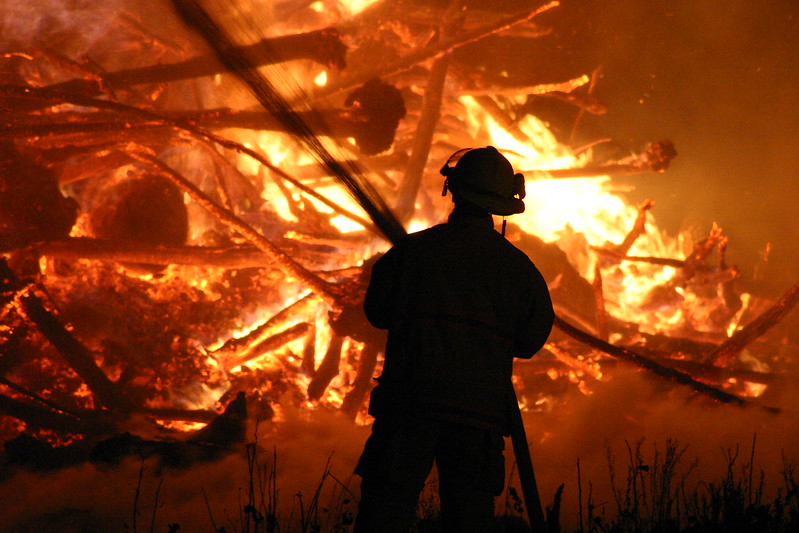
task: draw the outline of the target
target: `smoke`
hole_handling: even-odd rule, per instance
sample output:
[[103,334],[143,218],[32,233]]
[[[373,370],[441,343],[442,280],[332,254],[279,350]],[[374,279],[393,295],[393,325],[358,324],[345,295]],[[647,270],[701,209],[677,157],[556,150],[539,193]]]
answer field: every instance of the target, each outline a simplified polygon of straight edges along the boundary
[[120,8],[124,0],[107,0],[100,2],[89,0],[38,0],[34,2],[28,2],[16,0],[0,0],[0,33],[3,37],[1,47],[11,49],[14,45],[35,48],[41,47],[55,51],[67,57],[81,57],[100,39],[107,37],[109,24]]
[[255,473],[251,478],[246,446],[243,442],[228,455],[216,461],[194,463],[184,468],[169,467],[157,458],[140,459],[132,456],[116,467],[101,468],[88,463],[47,473],[19,472],[0,485],[0,499],[11,512],[0,513],[0,531],[122,531],[133,527],[135,510],[139,530],[149,530],[152,523],[155,531],[166,531],[168,524],[179,524],[182,531],[214,531],[221,527],[240,531],[244,522],[243,507],[247,504],[251,479],[255,484],[256,505],[269,500],[267,481],[272,472],[276,472],[278,515],[285,531],[298,530],[301,510],[306,516],[318,489],[319,521],[339,519],[333,514],[345,511],[355,512],[357,488],[352,471],[370,429],[355,424],[336,413],[313,413],[284,405],[281,412],[284,419],[280,424],[265,423],[251,424],[248,442],[256,448]]
[[[748,464],[754,443],[755,477],[763,470],[767,492],[779,486],[784,454],[789,461],[797,462],[795,443],[799,441],[799,420],[790,408],[798,396],[796,389],[784,389],[781,395],[772,398],[783,411],[777,415],[757,407],[741,408],[721,405],[700,397],[685,387],[675,386],[636,370],[618,369],[595,393],[585,396],[574,389],[552,413],[525,413],[525,421],[543,504],[551,505],[556,489],[564,483],[562,521],[565,531],[576,529],[579,491],[585,508],[589,487],[598,510],[612,516],[616,511],[609,481],[608,451],[615,457],[617,484],[624,486],[628,464],[628,446],[634,451],[639,444],[644,464],[651,466],[657,451],[661,458],[669,441],[685,451],[677,473],[688,473],[691,462],[698,462],[687,484],[718,482],[726,475],[730,453],[737,454],[736,475]],[[181,530],[199,531],[242,523],[241,509],[247,502],[250,479],[244,443],[228,456],[214,462],[198,463],[184,469],[166,468],[154,459],[143,462],[132,457],[116,468],[102,469],[86,464],[46,474],[21,472],[0,485],[0,500],[16,512],[0,515],[0,531],[46,531],[58,523],[58,531],[66,531],[70,521],[84,528],[101,523],[100,530],[119,530],[132,527],[135,505],[138,510],[138,526],[145,531],[153,522],[161,532],[170,524],[180,524]],[[268,473],[276,466],[279,516],[284,528],[298,528],[301,502],[305,513],[319,488],[319,517],[334,521],[343,510],[355,513],[359,479],[351,475],[370,428],[357,425],[333,412],[311,412],[285,404],[280,407],[282,422],[258,424],[257,461]],[[512,449],[508,440],[506,452],[507,473],[514,469]],[[255,427],[250,428],[249,442],[255,442]],[[256,493],[260,502],[261,491],[256,478]],[[501,513],[503,498],[497,501]]]
[[624,145],[636,146],[665,137],[674,142],[679,155],[664,177],[618,179],[636,189],[629,196],[636,202],[651,197],[658,203],[653,211],[663,229],[675,233],[689,224],[705,234],[713,221],[718,223],[730,238],[728,258],[742,269],[742,281],[749,281],[767,243],[771,243],[770,266],[761,280],[748,286],[774,297],[799,279],[798,226],[792,222],[799,189],[796,170],[799,159],[795,147],[799,137],[796,74],[799,58],[795,52],[799,4],[787,1],[756,3],[740,0],[718,3],[681,0],[669,3],[628,0],[616,2],[597,2],[591,44],[596,63],[603,65],[603,75],[597,85],[597,95],[608,107],[608,114],[597,119],[605,133]]
[[543,415],[527,414],[526,423],[543,502],[550,504],[557,487],[565,482],[563,523],[574,527],[579,493],[577,464],[579,460],[584,512],[589,482],[592,486],[595,502],[606,503],[605,510],[610,516],[616,512],[610,487],[608,451],[614,456],[617,484],[624,487],[629,459],[628,446],[634,450],[640,442],[645,465],[651,468],[656,452],[661,460],[668,442],[685,451],[677,473],[688,474],[692,462],[698,462],[687,484],[689,491],[697,487],[699,482],[720,482],[728,472],[730,454],[739,455],[733,472],[738,476],[749,462],[754,443],[754,469],[756,479],[760,470],[765,474],[766,490],[772,494],[780,483],[784,456],[795,463],[799,458],[795,445],[799,436],[799,426],[793,406],[799,391],[786,385],[769,406],[783,409],[778,415],[757,406],[743,408],[719,404],[698,395],[686,387],[674,386],[646,373],[630,369],[618,369],[612,373],[612,377],[591,395],[574,394],[565,401],[563,410]]
[[[605,73],[596,90],[611,111],[602,118],[620,142],[635,145],[666,137],[674,141],[680,154],[665,178],[630,178],[638,196],[655,198],[657,219],[676,228],[694,216],[706,229],[714,219],[733,237],[729,249],[750,264],[765,242],[774,242],[774,253],[786,266],[777,288],[798,280],[797,225],[791,222],[796,203],[797,132],[795,26],[798,19],[779,12],[777,5],[796,14],[796,2],[752,3],[630,2],[600,2],[604,16],[592,24],[607,31],[594,45]],[[736,469],[747,461],[754,439],[756,468],[763,468],[769,488],[778,483],[783,454],[796,461],[799,423],[793,409],[799,394],[784,383],[769,405],[784,409],[776,415],[754,407],[745,409],[713,403],[682,387],[671,386],[636,370],[618,370],[589,397],[574,391],[553,412],[524,414],[543,501],[550,504],[557,487],[564,483],[563,529],[573,528],[577,512],[579,460],[583,492],[591,482],[595,500],[613,513],[608,478],[608,449],[618,458],[617,470],[624,470],[628,445],[640,442],[647,461],[671,439],[686,447],[684,468],[695,458],[700,462],[692,479],[713,482],[726,474],[729,450],[741,449]],[[135,505],[139,530],[148,530],[155,512],[155,530],[164,531],[168,523],[180,524],[183,531],[204,531],[238,522],[251,477],[243,444],[227,457],[180,470],[133,458],[115,468],[102,470],[89,463],[48,473],[20,472],[0,484],[0,531],[71,531],[112,530],[132,529]],[[357,481],[351,474],[369,430],[327,412],[307,413],[284,406],[282,423],[259,425],[259,464],[277,469],[278,509],[283,520],[299,517],[299,493],[306,507],[328,469],[336,477],[325,479],[321,504],[333,509],[340,480],[357,495]],[[136,49],[120,54],[111,25],[118,11],[137,2],[73,0],[0,0],[2,48],[17,51],[17,46],[44,46],[76,59],[101,44],[115,63],[129,66]],[[506,464],[510,472],[513,460],[509,442]]]

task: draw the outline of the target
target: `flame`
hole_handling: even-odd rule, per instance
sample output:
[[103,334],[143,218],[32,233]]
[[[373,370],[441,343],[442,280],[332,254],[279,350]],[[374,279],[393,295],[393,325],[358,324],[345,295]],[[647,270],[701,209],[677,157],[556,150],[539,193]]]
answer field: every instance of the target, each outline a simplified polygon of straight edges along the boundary
[[[340,13],[337,14],[343,18],[351,17],[362,12],[381,0],[342,0],[335,3]],[[329,3],[318,1],[311,4],[310,8],[320,14],[326,14],[330,16],[334,16],[336,15],[335,11],[331,9]]]
[[[609,177],[555,180],[546,178],[545,173],[535,173],[526,179],[527,195],[525,199],[526,211],[514,220],[525,232],[532,233],[549,242],[557,242],[566,230],[583,233],[590,243],[602,244],[606,241],[621,241],[637,216],[636,209],[608,191]],[[588,162],[589,155],[576,156],[567,148],[559,143],[543,122],[531,116],[527,116],[519,122],[519,127],[531,140],[530,145],[519,141],[500,125],[469,96],[465,96],[460,99],[467,112],[467,117],[472,134],[478,138],[480,129],[486,132],[488,142],[500,148],[514,167],[523,173],[530,169],[541,170],[578,167]],[[581,273],[589,277],[593,265],[587,263],[580,268]]]
[[[530,139],[529,143],[521,142],[484,111],[472,97],[466,95],[460,99],[466,110],[471,132],[476,138],[484,131],[488,143],[500,147],[515,169],[520,169],[526,176],[526,211],[513,219],[522,230],[562,247],[575,268],[586,279],[593,280],[598,256],[594,253],[575,254],[569,244],[577,234],[590,246],[601,247],[609,243],[621,243],[633,226],[638,215],[638,210],[613,192],[610,176],[564,179],[550,179],[545,170],[561,168],[578,168],[591,160],[589,151],[578,156],[559,143],[543,122],[532,116],[525,116],[517,125]],[[609,312],[621,319],[641,324],[641,302],[653,288],[670,282],[676,274],[674,267],[636,264],[625,262],[602,271]],[[661,257],[678,257],[682,251],[679,240],[670,238],[658,229],[652,216],[648,214],[647,232],[633,243],[630,255]],[[678,306],[647,313],[642,327],[649,331],[668,331],[680,324],[682,316]]]
[[[604,263],[593,249],[621,243],[634,225],[639,211],[614,190],[611,176],[553,179],[547,170],[583,167],[591,162],[591,151],[576,153],[558,142],[545,123],[528,114],[516,124],[527,140],[511,134],[469,95],[459,97],[468,136],[479,143],[497,146],[526,178],[526,212],[512,218],[522,231],[559,246],[580,275],[590,282],[599,271],[607,312],[620,319],[638,325],[643,332],[670,333],[689,325],[697,331],[710,330],[709,314],[722,298],[721,294],[699,294],[678,281],[679,271],[674,267],[632,262]],[[192,385],[173,386],[168,375],[141,374],[136,380],[153,380],[159,395],[148,401],[147,407],[176,406],[188,409],[219,409],[218,401],[236,380],[244,380],[249,373],[279,373],[292,391],[306,392],[311,381],[308,366],[318,369],[333,338],[326,304],[316,305],[292,318],[294,322],[313,324],[314,338],[303,336],[244,363],[216,351],[229,339],[243,337],[309,292],[300,282],[287,275],[275,283],[273,299],[242,310],[229,328],[210,339],[180,341],[191,348],[204,374]],[[76,267],[75,279],[64,276],[60,282],[57,265],[43,257],[40,261],[42,275],[50,285],[87,284],[107,276],[127,277],[147,285],[146,295],[159,302],[182,297],[192,289],[211,302],[221,301],[226,282],[223,270],[171,265],[157,274],[128,272],[121,266],[98,266],[86,260]],[[305,203],[320,213],[332,214],[331,208],[286,186],[265,167],[247,155],[224,153],[238,172],[260,190],[263,212],[274,213],[288,224],[301,222],[292,210],[292,202]],[[315,165],[313,157],[296,147],[286,134],[276,132],[230,129],[220,134],[266,156],[274,166],[291,171]],[[364,346],[349,339],[342,346],[339,372],[318,401],[305,403],[309,409],[340,409],[357,373],[356,362]],[[568,368],[551,368],[545,371],[551,380],[567,379],[582,392],[590,395],[593,384],[609,378],[591,356],[572,357],[553,344],[547,349]],[[685,236],[670,237],[658,228],[653,214],[647,213],[646,232],[634,242],[629,255],[682,258],[690,244]],[[366,10],[379,0],[353,0],[346,2],[316,2],[311,6],[331,25]],[[361,213],[355,201],[330,180],[320,178],[314,187],[317,192],[351,212]],[[324,268],[358,267],[377,245],[365,241],[359,249],[343,251]],[[291,65],[287,68],[306,86],[326,86],[331,73],[316,66]],[[190,243],[200,242],[211,226],[207,217],[190,204]],[[197,169],[213,168],[207,154],[186,151],[183,167]],[[342,235],[363,230],[363,226],[340,215],[329,221]],[[742,307],[721,332],[729,336],[739,327],[752,298],[742,295]],[[549,396],[519,396],[523,409],[542,409],[554,401]],[[84,384],[72,391],[77,405],[93,408],[91,390]],[[766,385],[730,381],[729,385],[752,397],[762,394]],[[568,91],[590,82],[586,75],[556,87],[540,86],[540,92],[556,90]],[[179,430],[197,429],[202,423],[159,420],[160,425]],[[226,87],[226,76],[216,75],[212,87],[223,98],[235,91]],[[108,181],[125,179],[134,166],[126,164],[109,173]],[[85,214],[73,228],[72,236],[89,235]],[[306,238],[300,229],[287,231],[281,237],[299,244]],[[769,370],[749,353],[744,362],[755,370]],[[115,380],[122,374],[122,368],[111,363],[103,369]],[[418,218],[409,223],[411,232],[430,226],[429,221]],[[39,370],[55,373],[52,362],[43,357]],[[663,289],[669,297],[651,304],[652,293]],[[313,365],[303,365],[301,354],[306,349],[313,354]],[[192,177],[201,182],[212,177],[200,170]],[[275,422],[283,417],[280,405],[275,404]],[[368,421],[363,410],[355,414],[359,423]],[[400,170],[387,170],[387,174],[397,173],[396,183],[401,183]],[[278,34],[284,29],[279,23],[270,30]],[[435,198],[437,191],[422,191]],[[64,109],[52,108],[47,112],[58,113]],[[260,385],[262,393],[269,387],[268,383]],[[47,397],[53,390],[42,390]]]
[[319,87],[322,87],[326,85],[328,80],[328,75],[326,70],[322,70],[314,79],[314,84]]

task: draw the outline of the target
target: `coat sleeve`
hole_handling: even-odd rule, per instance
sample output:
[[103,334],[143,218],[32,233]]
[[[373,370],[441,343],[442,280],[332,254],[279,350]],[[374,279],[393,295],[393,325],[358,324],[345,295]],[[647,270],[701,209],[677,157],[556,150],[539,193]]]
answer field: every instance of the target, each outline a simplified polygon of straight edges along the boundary
[[549,336],[554,322],[554,310],[546,281],[536,268],[532,276],[531,303],[527,314],[516,333],[516,343],[514,355],[520,358],[529,359],[542,348]]
[[393,324],[396,313],[397,271],[399,253],[396,248],[392,248],[376,261],[372,269],[370,281],[366,291],[364,303],[364,312],[369,322],[378,329],[389,329]]

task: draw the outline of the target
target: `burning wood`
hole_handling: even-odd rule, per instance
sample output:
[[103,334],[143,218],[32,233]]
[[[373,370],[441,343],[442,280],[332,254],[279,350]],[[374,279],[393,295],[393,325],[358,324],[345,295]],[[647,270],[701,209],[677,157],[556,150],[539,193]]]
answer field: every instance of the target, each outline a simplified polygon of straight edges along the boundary
[[[85,380],[102,406],[123,411],[128,411],[133,407],[128,399],[124,397],[96,364],[93,358],[87,351],[45,307],[42,302],[30,287],[19,299],[19,307],[24,316],[33,322],[66,359],[71,367]],[[4,259],[0,263],[0,274],[6,282],[15,285],[20,283]]]
[[305,337],[311,329],[311,325],[307,323],[301,323],[284,330],[257,343],[249,347],[246,355],[240,355],[227,365],[233,367],[241,366],[252,360],[275,351],[286,344],[296,339]]
[[0,251],[5,252],[23,247],[33,241],[55,239],[66,236],[76,221],[78,206],[72,199],[64,197],[58,188],[56,175],[25,157],[12,143],[0,140],[0,179],[2,179],[2,193],[0,197]]
[[607,164],[570,169],[536,170],[531,171],[546,174],[553,178],[577,178],[603,176],[620,176],[637,174],[649,172],[661,173],[667,170],[672,160],[677,154],[676,150],[670,141],[661,141],[651,144],[641,156],[634,156],[612,164]]
[[793,286],[770,308],[734,334],[730,338],[708,355],[707,360],[710,364],[723,366],[731,361],[735,356],[755,339],[761,336],[792,311],[799,301],[799,282]]
[[[226,68],[220,64],[214,55],[207,54],[176,63],[160,64],[111,72],[102,74],[100,80],[73,80],[47,87],[45,91],[54,94],[70,93],[96,95],[111,91],[126,90],[130,87],[146,84],[160,84],[226,73]],[[338,31],[333,27],[310,32],[265,39],[253,44],[239,47],[240,52],[246,55],[257,65],[264,65],[304,59],[309,59],[329,68],[340,70],[346,68],[346,48]]]
[[[15,139],[66,136],[82,135],[92,138],[102,134],[112,134],[128,138],[142,130],[164,129],[184,125],[207,129],[236,128],[287,132],[287,126],[270,113],[227,109],[173,112],[159,116],[147,111],[116,106],[115,113],[60,113],[47,120],[20,113],[14,122],[0,126],[0,138]],[[346,109],[316,111],[310,115],[298,114],[315,131],[328,131],[332,137],[341,138],[352,137],[365,155],[373,155],[390,149],[400,119],[404,117],[406,112],[402,99],[397,89],[378,80],[372,80],[351,93],[345,103]],[[75,102],[109,107],[106,102],[86,98],[82,92],[56,93],[63,102]],[[60,99],[45,89],[36,89],[33,100],[53,104]],[[35,90],[25,91],[21,88],[5,88],[6,95],[17,93],[33,96]],[[146,131],[137,134],[141,136],[148,135]]]
[[[323,65],[334,70],[312,98],[315,110],[292,101],[287,109],[252,111],[251,101],[240,102],[224,77],[209,95],[206,77],[224,70],[217,58],[192,49],[164,65],[158,57],[141,58],[144,66],[93,68],[50,54],[32,54],[0,87],[0,249],[6,256],[0,314],[0,409],[29,426],[98,439],[125,428],[108,422],[104,411],[142,416],[158,425],[170,421],[212,423],[197,443],[214,441],[214,415],[241,393],[269,420],[283,397],[339,409],[351,419],[361,419],[385,338],[366,323],[360,308],[371,264],[385,247],[379,236],[387,233],[335,186],[331,177],[363,165],[365,179],[408,226],[431,225],[445,215],[438,172],[443,155],[463,146],[506,145],[516,168],[537,170],[527,186],[564,186],[554,201],[537,192],[546,202],[579,201],[580,192],[564,178],[604,176],[588,186],[600,188],[605,176],[666,171],[676,152],[670,141],[653,143],[644,154],[596,165],[549,141],[544,125],[528,111],[528,96],[564,100],[590,113],[604,110],[590,95],[571,94],[589,78],[573,72],[533,87],[471,69],[454,52],[514,27],[534,42],[548,30],[529,25],[536,16],[557,6],[555,1],[512,15],[456,10],[435,15],[406,13],[376,25],[365,15],[341,25],[222,49],[244,57],[232,70],[237,74],[277,58],[302,62],[303,85],[310,86]],[[517,371],[557,401],[563,376],[579,372],[584,390],[602,386],[616,358],[719,401],[739,405],[754,403],[724,390],[729,378],[774,386],[779,375],[737,366],[733,357],[792,310],[797,300],[795,287],[757,320],[742,325],[744,302],[735,283],[740,273],[725,261],[726,238],[715,225],[687,258],[650,244],[652,200],[636,207],[615,207],[582,223],[579,209],[566,213],[553,230],[530,217],[508,226],[508,236],[535,261],[547,279],[560,318],[549,349]],[[334,145],[342,157],[313,165],[305,149]],[[119,450],[157,452],[147,438],[118,440]],[[308,125],[298,146],[290,142],[298,124]],[[147,219],[144,235],[121,231]],[[157,265],[142,272],[131,264]]]
[[328,97],[342,91],[348,90],[370,79],[387,77],[401,73],[429,60],[440,58],[459,48],[478,41],[492,35],[526,23],[541,14],[558,6],[559,2],[553,1],[541,5],[532,10],[527,10],[498,19],[492,24],[481,27],[438,41],[428,42],[425,46],[421,47],[389,64],[368,64],[362,70],[320,90],[317,98]]
[[562,319],[556,319],[555,326],[572,337],[578,340],[631,363],[648,370],[659,376],[674,382],[689,386],[697,391],[723,403],[731,403],[743,406],[747,404],[745,400],[695,380],[689,375],[671,368],[665,367],[630,350],[607,343],[580,330]]

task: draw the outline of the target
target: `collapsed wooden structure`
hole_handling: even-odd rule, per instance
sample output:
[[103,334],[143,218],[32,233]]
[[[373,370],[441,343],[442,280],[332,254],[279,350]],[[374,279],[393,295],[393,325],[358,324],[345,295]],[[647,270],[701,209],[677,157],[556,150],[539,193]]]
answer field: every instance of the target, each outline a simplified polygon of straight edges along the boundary
[[[180,437],[190,422],[209,423],[232,399],[247,395],[252,417],[271,418],[282,398],[315,403],[353,418],[362,415],[384,337],[365,323],[359,308],[371,261],[385,244],[371,221],[323,193],[331,179],[298,157],[275,164],[256,143],[263,130],[279,135],[283,126],[237,94],[219,61],[188,33],[156,33],[134,14],[120,12],[110,28],[131,40],[124,45],[138,54],[138,64],[107,71],[108,56],[84,62],[26,42],[6,55],[0,88],[1,253],[0,376],[1,436],[12,437],[24,431],[57,444],[96,440],[125,432],[131,419],[150,421],[152,438]],[[386,0],[332,28],[287,32],[293,23],[300,29],[304,2],[282,27],[287,34],[240,46],[257,64],[299,64],[305,75],[327,68],[328,82],[309,95],[316,111],[305,119],[329,132],[368,172],[404,224],[416,217],[429,223],[441,218],[435,207],[437,162],[456,148],[485,143],[464,128],[462,96],[469,95],[518,141],[535,142],[518,125],[525,116],[560,108],[565,123],[604,110],[590,93],[592,65],[556,66],[539,51],[560,41],[575,14],[559,14],[557,2],[475,8],[456,1],[440,8]],[[593,283],[581,276],[558,247],[510,225],[517,244],[538,264],[550,284],[559,317],[550,344],[536,359],[518,367],[520,385],[534,405],[536,396],[555,396],[566,387],[593,387],[617,361],[624,361],[720,402],[748,405],[746,384],[775,385],[781,374],[738,365],[735,358],[790,312],[799,298],[799,284],[777,301],[741,302],[736,269],[725,262],[726,238],[716,226],[686,259],[630,256],[631,247],[644,233],[650,202],[645,202],[623,243],[589,247],[598,259]],[[685,286],[714,304],[707,323],[672,336],[651,333],[608,312],[601,274],[624,262],[658,264],[677,269],[674,278],[650,291],[650,308],[676,305]],[[635,159],[608,154],[588,167],[545,171],[549,179],[665,171],[676,152],[666,141],[654,143]],[[535,72],[503,71],[518,50],[528,50],[541,63]],[[294,218],[282,217],[264,192],[268,183]],[[363,229],[344,233],[331,221],[338,216],[354,221]],[[229,94],[241,107],[217,107]],[[744,326],[730,336],[726,331],[739,322]],[[167,27],[182,27],[176,17]]]

